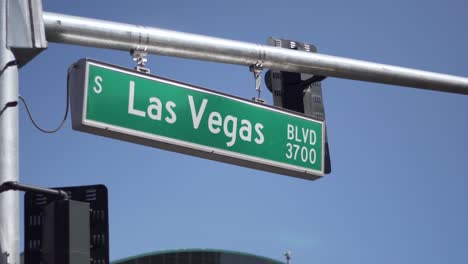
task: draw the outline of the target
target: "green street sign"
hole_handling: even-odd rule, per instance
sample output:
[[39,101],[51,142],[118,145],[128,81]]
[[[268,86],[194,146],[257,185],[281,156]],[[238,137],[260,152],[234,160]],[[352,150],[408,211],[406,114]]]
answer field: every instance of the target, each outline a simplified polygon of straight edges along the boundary
[[301,114],[239,98],[203,88],[83,58],[71,67],[69,87],[71,93],[73,129],[94,134],[219,161],[271,172],[312,180],[324,175],[324,123]]

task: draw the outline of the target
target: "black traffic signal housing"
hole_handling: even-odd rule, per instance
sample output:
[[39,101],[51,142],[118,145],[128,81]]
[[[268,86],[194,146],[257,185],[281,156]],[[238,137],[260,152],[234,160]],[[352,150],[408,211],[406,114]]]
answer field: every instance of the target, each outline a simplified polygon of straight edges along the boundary
[[[283,108],[306,114],[318,120],[325,121],[325,116],[322,92],[321,83],[326,77],[309,74],[274,70],[268,70],[265,75],[265,82],[267,87],[273,95],[274,105]],[[291,49],[308,52],[317,52],[316,46],[286,39],[272,38],[271,36],[268,40],[269,45],[278,47]],[[331,173],[331,164],[328,140],[325,128],[325,174]]]
[[[24,228],[25,232],[24,247],[24,264],[95,264],[109,264],[109,237],[108,214],[108,191],[104,185],[93,185],[89,186],[80,186],[52,188],[65,191],[71,200],[61,200],[52,195],[30,192],[26,192],[24,202]],[[84,245],[86,243],[87,251]]]
[[90,219],[89,214],[90,210],[89,203],[66,199],[60,199],[51,202],[44,206],[42,217],[43,221],[42,228],[41,255],[42,263],[47,264],[85,264],[89,263],[90,257]]

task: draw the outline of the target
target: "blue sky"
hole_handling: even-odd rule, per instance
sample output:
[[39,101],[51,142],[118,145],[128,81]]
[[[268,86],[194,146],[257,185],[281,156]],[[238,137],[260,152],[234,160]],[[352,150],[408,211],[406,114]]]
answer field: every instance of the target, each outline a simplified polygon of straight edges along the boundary
[[[323,88],[333,172],[320,180],[310,181],[224,164],[73,131],[70,119],[59,133],[48,135],[39,132],[30,123],[22,105],[20,115],[20,173],[22,182],[44,186],[70,186],[102,183],[109,187],[111,252],[112,260],[150,251],[181,248],[214,248],[243,251],[283,260],[282,251],[293,250],[293,263],[468,263],[468,145],[468,96],[338,79],[326,79]],[[468,77],[468,37],[466,33],[468,1],[364,1],[231,1],[51,1],[43,0],[43,10],[161,28],[264,44],[269,36],[281,37],[315,44],[322,53]],[[129,54],[124,52],[49,43],[49,48],[20,70],[20,93],[27,101],[36,119],[43,127],[50,128],[59,123],[64,111],[67,68],[80,58],[87,57],[131,68],[134,64]],[[150,55],[148,66],[154,74],[248,98],[255,95],[252,76],[247,67]],[[271,95],[265,92],[264,97],[271,103]]]

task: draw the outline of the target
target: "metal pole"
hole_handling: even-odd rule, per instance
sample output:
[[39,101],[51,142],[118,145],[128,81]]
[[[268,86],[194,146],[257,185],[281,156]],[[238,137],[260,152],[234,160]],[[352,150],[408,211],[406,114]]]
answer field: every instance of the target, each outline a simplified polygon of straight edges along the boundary
[[[0,0],[0,184],[9,181],[18,181],[18,109],[17,105],[18,95],[18,69],[14,55],[7,47],[6,35],[7,19],[7,0]],[[0,194],[0,264],[20,264],[19,251],[19,196],[17,192],[5,192]]]
[[290,264],[291,262],[291,251],[289,250],[283,253],[286,258],[287,262],[286,264]]
[[249,66],[261,62],[265,68],[285,71],[307,73],[318,75],[403,86],[461,94],[468,94],[468,78],[454,76],[400,67],[338,57],[321,54],[305,52],[218,38],[134,25],[47,12],[43,12],[47,40],[53,42],[88,46],[129,51],[140,48],[147,49],[148,53],[194,59]]
[[61,198],[61,199],[68,200],[69,196],[67,192],[61,190],[46,188],[35,186],[23,184],[20,183],[15,181],[8,181],[0,185],[0,193],[8,191],[22,191],[26,192],[39,193],[49,195],[57,196]]

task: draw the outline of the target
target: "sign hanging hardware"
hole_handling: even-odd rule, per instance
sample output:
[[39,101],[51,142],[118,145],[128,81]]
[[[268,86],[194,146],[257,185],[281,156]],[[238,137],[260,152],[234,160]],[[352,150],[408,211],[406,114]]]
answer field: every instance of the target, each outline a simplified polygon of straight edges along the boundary
[[253,97],[252,100],[259,103],[265,103],[265,100],[261,98],[261,74],[263,70],[263,62],[257,62],[249,67],[250,73],[251,71],[254,75],[255,83],[255,88],[257,92],[257,97]]
[[135,60],[137,64],[135,68],[134,69],[140,72],[148,74],[150,73],[150,69],[145,67],[147,60],[148,51],[147,53],[147,47],[141,48],[142,47],[138,47],[136,48],[131,50],[130,53],[134,62]]

